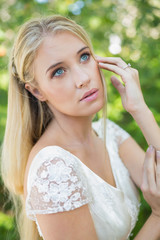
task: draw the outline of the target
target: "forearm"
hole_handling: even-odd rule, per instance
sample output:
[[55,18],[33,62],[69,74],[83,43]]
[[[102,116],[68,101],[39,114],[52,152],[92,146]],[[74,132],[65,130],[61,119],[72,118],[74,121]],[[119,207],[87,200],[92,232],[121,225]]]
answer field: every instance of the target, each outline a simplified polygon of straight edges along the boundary
[[160,217],[154,216],[156,215],[151,214],[147,221],[146,221],[144,225],[141,229],[137,235],[134,239],[135,240],[160,240]]
[[158,150],[160,150],[160,129],[157,123],[156,122],[154,117],[152,113],[147,106],[148,105],[145,105],[142,110],[137,111],[136,113],[131,114],[137,123],[141,130],[148,144],[148,145],[152,145]]

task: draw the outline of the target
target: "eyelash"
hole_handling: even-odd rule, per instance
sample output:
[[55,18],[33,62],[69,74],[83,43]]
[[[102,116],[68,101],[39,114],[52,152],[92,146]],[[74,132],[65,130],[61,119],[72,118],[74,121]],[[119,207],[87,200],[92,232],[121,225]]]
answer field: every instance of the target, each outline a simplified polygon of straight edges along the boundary
[[88,59],[84,62],[87,62],[90,58],[91,54],[88,52],[84,52],[80,57],[80,59],[83,55],[87,55],[88,57]]
[[54,75],[59,71],[57,70],[61,70],[61,68],[64,72],[65,70],[65,69],[61,67],[60,67],[56,69],[51,73],[51,78],[56,77],[56,78],[61,76],[62,74],[63,76],[63,72],[61,75],[57,76]]
[[[61,67],[60,67],[56,69],[51,73],[51,78],[55,77],[57,77],[55,78],[60,77],[65,73],[60,74],[62,75],[56,76],[55,76],[56,72],[61,69],[65,72],[65,68]],[[88,59],[84,61],[85,62],[89,61],[91,54],[88,52],[84,52],[82,55],[81,53],[80,60],[83,55],[87,55],[88,57]],[[82,63],[83,63],[84,62],[82,62]]]

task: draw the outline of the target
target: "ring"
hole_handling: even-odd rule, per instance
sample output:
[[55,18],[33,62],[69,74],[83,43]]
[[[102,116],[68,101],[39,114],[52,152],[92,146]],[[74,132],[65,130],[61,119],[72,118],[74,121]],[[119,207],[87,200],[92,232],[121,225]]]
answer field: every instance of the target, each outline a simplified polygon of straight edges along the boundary
[[123,70],[127,69],[125,68],[131,67],[131,64],[129,63],[128,62],[127,66],[123,67]]

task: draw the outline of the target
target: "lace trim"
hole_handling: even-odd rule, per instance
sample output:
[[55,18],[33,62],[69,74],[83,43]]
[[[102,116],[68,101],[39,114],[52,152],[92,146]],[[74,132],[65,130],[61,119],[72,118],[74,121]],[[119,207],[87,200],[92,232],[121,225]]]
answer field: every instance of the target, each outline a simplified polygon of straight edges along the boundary
[[131,136],[124,130],[116,124],[110,120],[108,119],[107,121],[108,127],[107,131],[109,128],[110,134],[111,136],[112,134],[114,142],[116,142],[119,148],[120,144],[121,144],[128,138]]
[[[44,162],[43,154],[43,150],[37,157],[40,160],[35,162],[39,165],[36,171],[30,172],[30,175],[28,187],[29,191],[26,203],[26,211],[29,218],[35,221],[35,214],[43,214],[54,213],[72,210],[86,204],[92,200],[91,194],[89,194],[86,178],[85,179],[84,174],[81,173],[81,169],[80,165],[77,166],[78,163],[67,153],[63,154],[63,159],[59,157],[53,157],[53,153],[54,155],[61,150],[53,147],[48,149],[47,153],[51,153],[52,151],[52,161],[48,155]],[[42,163],[40,165],[41,159],[43,159]]]
[[[55,146],[48,147],[43,149],[37,154],[37,159],[33,161],[31,165],[30,170],[28,178],[28,194],[26,204],[26,211],[29,218],[36,221],[35,214],[39,214],[54,213],[58,211],[68,211],[81,206],[88,203],[92,201],[92,195],[91,190],[88,186],[87,180],[83,171],[78,163],[77,159],[73,155],[66,151],[61,151],[64,150]],[[117,159],[118,147],[123,141],[127,139],[130,135],[110,120],[107,120],[107,134],[109,139],[112,143],[110,146],[115,153],[116,164],[119,164],[122,174],[121,176],[125,175],[128,179],[129,174],[123,163]],[[128,198],[124,192],[127,207],[129,213],[131,217],[131,230],[132,230],[137,220],[138,210],[139,212],[137,205]],[[101,120],[93,124],[93,127],[100,136],[101,126]],[[59,184],[61,185],[60,188],[66,193],[66,195],[57,190],[59,197],[51,198],[54,194]],[[54,173],[48,169],[49,165],[53,165],[56,169]],[[51,179],[51,186],[47,182],[47,178]],[[58,171],[58,175],[59,183],[55,179]],[[63,178],[60,177],[66,172],[66,176]],[[70,187],[72,191],[66,191]],[[38,204],[33,202],[38,200]],[[35,183],[41,186],[39,188]],[[76,194],[75,195],[72,200],[72,195]],[[74,179],[71,182],[70,178]],[[41,180],[44,180],[43,185]],[[55,205],[56,202],[59,205]],[[49,194],[50,197],[46,196]],[[41,197],[39,198],[37,194]],[[67,203],[65,206],[65,201]],[[49,206],[53,205],[53,207]]]
[[141,204],[139,203],[138,205],[136,204],[128,198],[125,199],[125,200],[128,207],[128,211],[131,217],[131,228],[129,233],[127,237],[129,238],[130,235],[131,237],[131,233],[135,226],[138,219],[138,215],[140,207]]

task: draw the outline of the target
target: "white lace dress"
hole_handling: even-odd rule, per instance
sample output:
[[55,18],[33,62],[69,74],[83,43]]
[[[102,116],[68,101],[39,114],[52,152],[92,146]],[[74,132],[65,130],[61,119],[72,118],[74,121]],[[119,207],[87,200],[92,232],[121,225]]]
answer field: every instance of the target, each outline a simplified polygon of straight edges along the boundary
[[[36,219],[36,214],[48,214],[73,210],[85,204],[88,204],[97,234],[99,240],[127,240],[136,222],[139,209],[139,195],[137,189],[131,179],[128,171],[119,157],[118,149],[120,144],[130,136],[122,129],[110,120],[107,120],[107,128],[106,147],[108,151],[115,180],[116,188],[110,185],[97,175],[85,165],[74,155],[59,146],[48,146],[39,151],[33,160],[28,174],[27,187],[26,211],[27,215],[31,220],[36,221],[40,236],[42,236],[41,230]],[[96,131],[100,138],[102,138],[102,118],[98,121],[93,123],[93,129]]]

